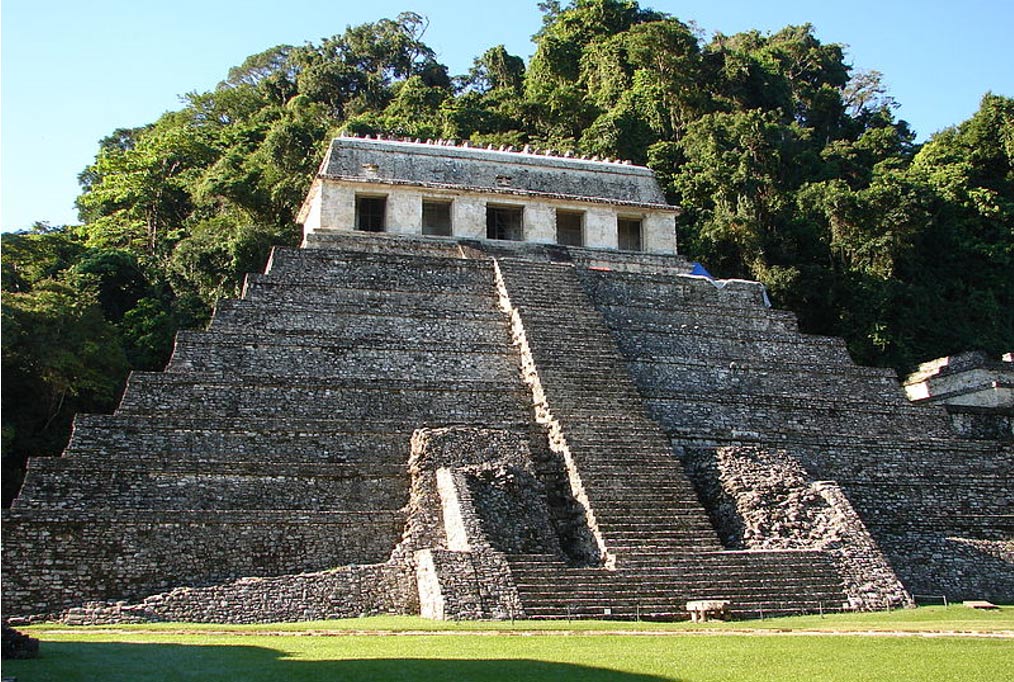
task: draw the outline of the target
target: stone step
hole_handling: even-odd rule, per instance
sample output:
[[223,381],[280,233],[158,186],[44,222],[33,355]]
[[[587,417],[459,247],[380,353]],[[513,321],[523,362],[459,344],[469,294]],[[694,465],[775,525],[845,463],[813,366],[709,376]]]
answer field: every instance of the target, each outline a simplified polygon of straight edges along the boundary
[[630,363],[630,376],[645,397],[658,397],[673,393],[698,394],[736,394],[746,397],[769,394],[815,397],[823,399],[856,397],[890,405],[909,405],[893,373],[870,373],[855,367],[820,367],[781,364],[776,368],[770,363],[751,364],[718,362],[708,365],[654,358]]
[[660,309],[671,308],[678,309],[688,303],[704,302],[716,306],[720,305],[737,308],[752,307],[765,308],[763,286],[756,282],[737,280],[727,280],[721,287],[701,277],[623,273],[582,270],[580,274],[587,294],[599,305],[622,305],[634,300],[642,305],[656,307]]
[[463,276],[492,280],[493,272],[492,261],[469,259],[422,253],[412,254],[391,254],[306,248],[274,247],[264,273],[276,278],[291,277],[301,279],[309,276],[336,279],[349,270],[358,270],[361,276],[369,275],[382,277],[396,271],[417,270],[424,274],[459,273]]
[[548,581],[531,583],[517,582],[517,590],[523,600],[533,604],[549,605],[582,601],[610,601],[617,603],[648,599],[658,602],[685,602],[691,594],[695,598],[710,598],[731,597],[735,599],[769,600],[777,596],[787,601],[816,600],[840,604],[845,600],[840,583],[822,582],[822,576],[781,577],[744,575],[724,577],[692,576],[661,581],[626,581],[612,583],[605,580],[591,583],[586,581],[558,582]]
[[254,329],[221,331],[212,326],[208,331],[182,331],[184,339],[193,338],[201,342],[224,343],[232,339],[234,343],[269,343],[327,347],[338,343],[346,346],[370,344],[389,345],[394,348],[410,348],[416,346],[432,346],[437,349],[454,344],[463,344],[467,347],[510,346],[511,339],[505,318],[491,319],[452,319],[418,318],[406,316],[362,314],[358,316],[331,320],[332,324],[325,330],[305,330],[289,327],[282,331],[271,332],[263,328]]
[[688,514],[699,509],[690,507],[679,510],[667,510],[663,512],[648,506],[640,508],[632,506],[622,510],[626,513],[602,513],[597,515],[598,526],[603,533],[621,534],[628,537],[637,537],[644,536],[647,541],[656,536],[659,540],[666,540],[670,537],[679,537],[704,529],[711,531],[711,527],[704,517]]
[[826,567],[799,571],[800,567],[789,565],[777,570],[727,566],[696,567],[679,571],[664,567],[655,568],[628,566],[624,560],[619,570],[556,568],[549,572],[535,572],[511,565],[511,572],[519,589],[531,593],[541,592],[560,593],[580,591],[591,592],[602,590],[617,592],[632,589],[656,589],[671,592],[675,585],[714,589],[760,589],[765,586],[784,585],[809,586],[802,588],[806,591],[840,590],[840,579]]
[[607,476],[597,472],[589,472],[587,468],[579,466],[578,472],[584,480],[590,480],[600,484],[610,484],[600,486],[600,495],[618,501],[629,499],[632,494],[636,494],[640,499],[668,499],[675,495],[683,494],[692,489],[683,482],[674,482],[670,479],[663,478],[661,474],[672,474],[672,469],[660,470],[658,478],[639,474],[635,477],[627,476],[622,477],[625,467],[617,467],[617,474],[613,476]]
[[551,595],[519,595],[526,617],[548,616],[557,618],[610,617],[632,617],[638,614],[645,620],[652,614],[667,615],[669,619],[688,618],[686,603],[693,600],[704,599],[725,600],[730,602],[730,611],[734,614],[763,613],[766,618],[780,615],[801,615],[806,613],[831,612],[844,609],[846,600],[840,591],[831,590],[809,594],[799,594],[791,584],[779,589],[750,591],[695,589],[691,587],[674,593],[669,597],[657,594],[636,594],[618,595],[606,593],[586,596],[561,595],[554,599]]
[[672,254],[653,254],[640,252],[617,251],[598,249],[568,247],[568,251],[576,271],[580,272],[586,268],[592,267],[602,270],[622,272],[635,272],[641,274],[665,273],[670,276],[675,273],[690,273],[693,269],[693,264],[680,255]]
[[[850,434],[820,434],[807,438],[781,439],[776,447],[792,452],[797,459],[806,462],[813,462],[834,472],[836,477],[852,479],[858,475],[863,477],[882,476],[897,482],[911,476],[937,475],[949,478],[956,476],[962,478],[974,471],[984,475],[1004,474],[1014,470],[1014,451],[998,443],[977,442],[955,438],[933,439],[885,438],[874,441],[869,439],[867,434],[861,437]],[[681,441],[676,444],[686,449],[688,453],[711,450],[725,443],[712,442],[705,445],[692,441]],[[744,443],[758,448],[772,446],[748,441]]]
[[618,494],[602,494],[598,487],[583,479],[601,527],[633,530],[639,527],[655,528],[660,525],[683,524],[693,522],[700,528],[711,527],[705,520],[702,505],[690,494],[660,495],[633,495],[624,497]]
[[585,412],[595,410],[603,413],[618,412],[623,413],[640,408],[641,397],[633,387],[620,386],[611,388],[601,394],[592,389],[579,389],[572,386],[565,386],[560,382],[553,383],[547,379],[543,384],[544,391],[553,412],[562,416],[571,411],[578,411]]
[[[895,395],[890,401],[876,399],[866,395],[855,395],[847,393],[830,393],[820,392],[809,394],[805,391],[778,390],[765,387],[752,391],[742,390],[734,387],[726,390],[685,390],[647,389],[641,394],[649,406],[667,403],[683,404],[706,403],[721,405],[741,405],[745,403],[755,404],[761,410],[768,406],[794,410],[804,409],[809,403],[814,411],[893,414],[916,421],[922,420],[943,421],[942,411],[929,410],[911,403]],[[940,433],[950,433],[945,429]]]
[[[445,317],[449,319],[471,319],[477,316],[501,317],[494,291],[466,290],[437,293],[430,292],[362,289],[347,287],[306,285],[300,288],[289,287],[266,279],[260,279],[254,282],[248,281],[242,299],[221,301],[216,305],[215,317],[221,315],[223,324],[228,324],[230,316],[237,315],[241,321],[272,318],[277,312],[279,324],[284,324],[287,317],[292,316],[296,325],[303,324],[308,311],[318,313],[321,324],[325,324],[330,316],[353,315],[367,311],[375,315],[386,315],[419,318],[432,317]],[[213,316],[212,325],[218,324]]]
[[[578,472],[586,486],[594,487],[596,501],[610,504],[620,510],[644,509],[648,505],[665,503],[665,508],[658,508],[658,516],[663,517],[683,509],[696,508],[697,503],[691,486],[682,483],[664,490],[656,490],[652,488],[653,482],[649,480],[640,485],[635,485],[600,476],[590,475],[578,468]],[[668,474],[673,477],[676,473],[671,469]]]
[[377,254],[415,256],[426,255],[431,257],[462,258],[462,252],[456,240],[444,237],[431,237],[420,235],[373,234],[349,229],[317,229],[305,235],[303,248],[310,250],[340,249],[342,253],[373,253]]
[[717,331],[708,330],[690,334],[673,335],[646,333],[635,335],[624,334],[617,336],[617,345],[622,354],[631,362],[659,357],[670,358],[705,356],[716,362],[734,363],[747,362],[756,359],[768,362],[777,361],[781,358],[792,358],[794,362],[822,365],[854,366],[842,339],[832,337],[800,336],[795,338],[785,337],[759,338],[755,335],[737,334],[722,334]]
[[562,374],[576,371],[583,366],[590,375],[599,375],[612,377],[619,381],[630,381],[629,375],[624,373],[625,361],[623,357],[618,354],[608,353],[598,353],[592,354],[580,349],[573,349],[573,354],[565,355],[561,350],[548,353],[543,349],[532,348],[531,354],[536,368],[548,376],[555,373]]
[[607,390],[617,382],[631,383],[631,376],[626,370],[625,365],[618,367],[613,363],[602,362],[600,371],[592,373],[588,370],[575,367],[556,366],[550,367],[538,367],[540,376],[545,378],[547,383],[564,382],[576,389],[597,390]]
[[751,306],[741,308],[734,317],[730,316],[728,307],[714,306],[701,303],[686,303],[677,308],[661,309],[657,307],[644,305],[634,299],[621,304],[595,305],[610,328],[637,328],[651,331],[673,333],[700,327],[719,329],[734,327],[740,329],[788,333],[798,333],[797,317],[792,312]]
[[519,360],[506,343],[427,339],[416,341],[391,336],[330,339],[289,337],[243,338],[237,335],[220,333],[180,332],[174,353],[166,371],[176,373],[223,373],[231,369],[236,376],[276,378],[313,378],[342,381],[357,379],[435,382],[440,381],[498,380],[506,385],[515,384],[520,388]]
[[[618,532],[602,533],[606,549],[617,560],[617,567],[628,568],[635,566],[654,567],[665,567],[671,564],[670,557],[676,557],[695,550],[716,551],[721,549],[721,545],[714,537],[714,532],[710,529],[689,530],[679,535],[674,534],[670,537],[652,541],[650,532],[638,534],[626,534]],[[664,528],[656,532],[665,532]]]
[[130,377],[118,414],[150,414],[170,412],[184,412],[195,415],[292,415],[306,418],[338,416],[344,419],[361,419],[376,415],[409,415],[419,424],[495,421],[506,415],[515,415],[520,422],[527,413],[524,393],[504,389],[499,382],[434,383],[381,381],[356,382],[300,383],[296,377],[270,384],[266,382],[250,385],[237,376],[135,373]]
[[459,267],[485,269],[491,265],[487,262],[479,262],[469,259],[462,259],[459,250],[451,244],[434,242],[427,245],[422,242],[414,243],[414,250],[406,251],[386,252],[374,249],[358,249],[356,244],[350,241],[345,249],[338,251],[330,248],[296,247],[273,247],[266,269],[270,273],[282,273],[296,271],[322,269],[326,271],[337,265],[360,263],[384,264],[395,267]]
[[793,435],[834,433],[889,437],[903,436],[917,430],[930,437],[947,437],[950,433],[949,424],[937,415],[918,406],[886,406],[871,402],[846,402],[787,396],[753,396],[749,401],[736,396],[716,395],[684,395],[646,400],[648,411],[673,438],[680,438],[683,433],[695,433],[699,437],[728,437],[737,433],[756,438],[772,438],[777,442],[779,434]]
[[[615,546],[635,550],[642,545],[646,548],[671,546],[672,542],[679,541],[691,536],[699,539],[714,535],[714,531],[706,516],[700,513],[696,514],[691,510],[656,516],[641,515],[634,509],[625,514],[602,511],[596,514],[596,519],[599,530],[605,537],[611,538]],[[722,548],[710,542],[709,550],[714,552]]]
[[338,287],[392,291],[438,292],[476,292],[491,295],[495,293],[492,267],[472,261],[442,259],[439,266],[413,267],[409,263],[385,262],[338,262],[327,268],[316,270],[278,272],[274,270],[262,275],[249,274],[246,281],[247,287],[257,284],[266,283],[296,289],[307,287]]
[[645,526],[639,531],[610,530],[602,529],[601,533],[607,550],[618,557],[621,567],[642,563],[653,566],[669,565],[668,557],[679,556],[689,551],[699,550],[716,551],[721,549],[721,545],[715,538],[714,530],[710,527],[694,527],[690,524],[683,530],[679,530],[676,524],[665,524],[659,523],[655,527]]
[[245,282],[242,299],[260,305],[298,307],[317,305],[323,310],[346,310],[355,301],[372,302],[380,306],[375,310],[393,310],[405,315],[414,309],[433,310],[454,310],[470,306],[483,311],[495,311],[497,303],[494,290],[483,287],[471,288],[456,287],[451,284],[439,289],[419,286],[408,290],[390,287],[369,288],[366,284],[347,281],[324,283],[313,280],[296,283],[275,281],[264,275],[250,275]]
[[[650,577],[679,576],[688,571],[707,571],[711,573],[720,568],[726,570],[743,570],[756,573],[774,569],[779,572],[802,570],[806,572],[813,570],[824,572],[831,571],[826,554],[819,550],[735,550],[731,551],[710,551],[690,553],[673,559],[672,566],[662,571],[654,570],[646,575]],[[612,576],[633,574],[628,571],[608,571],[599,567],[572,568],[566,566],[551,554],[537,553],[506,555],[511,566],[549,571],[553,575],[569,576],[594,575]]]
[[[212,332],[335,336],[335,330],[355,324],[364,319],[391,326],[400,325],[463,324],[496,326],[505,324],[505,316],[492,306],[489,297],[469,297],[457,296],[437,298],[423,294],[402,297],[382,296],[385,292],[343,289],[344,299],[329,295],[317,304],[282,304],[270,306],[257,305],[254,301],[239,299],[226,299],[217,304],[209,328]],[[435,305],[442,300],[445,305]]]
[[99,467],[94,462],[84,466],[76,459],[44,458],[32,462],[18,504],[18,508],[155,510],[249,510],[368,511],[375,508],[379,499],[395,507],[408,500],[408,476],[405,467],[367,470],[361,467],[322,466],[284,467],[246,463],[194,471],[180,470],[173,471]]
[[[308,419],[290,415],[275,417],[268,415],[230,416],[226,422],[214,416],[162,414],[149,415],[78,415],[67,452],[68,457],[90,454],[102,457],[135,456],[139,458],[185,458],[193,452],[205,457],[268,459],[282,455],[307,461],[355,461],[365,452],[383,461],[407,463],[410,437],[418,424],[406,415],[379,414],[360,419],[342,419],[336,415],[326,419]],[[487,423],[490,428],[503,428],[527,434],[529,426],[527,420],[505,421],[502,416]]]
[[[809,565],[790,560],[776,564],[786,553],[780,553],[744,564],[733,561],[713,561],[695,562],[690,558],[694,553],[689,552],[679,557],[673,557],[669,566],[642,567],[621,565],[615,570],[608,570],[600,567],[572,568],[559,563],[536,566],[510,561],[511,571],[518,584],[538,589],[551,585],[560,590],[638,587],[651,586],[670,586],[674,584],[709,584],[713,586],[739,585],[752,589],[770,582],[799,583],[809,581],[823,589],[830,585],[838,589],[840,579],[825,557],[813,552],[805,553],[813,559]],[[711,552],[713,556],[724,552]]]
[[679,593],[694,592],[756,594],[769,595],[773,592],[795,590],[797,598],[801,596],[826,595],[841,595],[840,581],[824,580],[823,574],[793,576],[768,574],[711,574],[693,574],[656,580],[645,578],[612,578],[604,577],[600,579],[577,578],[569,580],[558,580],[534,578],[513,571],[518,591],[532,600],[541,599],[545,601],[577,595],[609,595],[615,598],[625,598],[632,594],[665,598],[679,599]]

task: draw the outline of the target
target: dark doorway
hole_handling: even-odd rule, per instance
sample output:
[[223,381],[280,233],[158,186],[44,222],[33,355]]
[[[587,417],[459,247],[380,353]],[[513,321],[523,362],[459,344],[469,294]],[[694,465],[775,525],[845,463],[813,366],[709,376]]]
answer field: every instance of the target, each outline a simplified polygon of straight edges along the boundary
[[424,235],[445,236],[451,236],[452,232],[451,219],[451,202],[445,201],[438,201],[424,200],[422,204],[422,231]]
[[557,243],[561,245],[579,247],[584,245],[583,240],[583,213],[572,211],[561,211],[557,210],[556,218]]
[[487,205],[487,239],[520,241],[524,240],[523,229],[523,208],[514,206],[499,206]]
[[386,206],[386,197],[366,196],[356,196],[356,229],[371,232],[383,232],[385,228]]
[[642,223],[640,219],[618,218],[618,247],[621,250],[636,251],[642,251]]

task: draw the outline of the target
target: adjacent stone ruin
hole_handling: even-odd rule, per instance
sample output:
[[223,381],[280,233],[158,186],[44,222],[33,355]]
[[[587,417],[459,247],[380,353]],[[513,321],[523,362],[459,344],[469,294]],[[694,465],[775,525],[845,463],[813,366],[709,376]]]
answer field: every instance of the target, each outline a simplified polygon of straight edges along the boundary
[[[800,334],[792,314],[770,309],[760,284],[692,276],[692,265],[677,255],[459,237],[369,233],[318,226],[306,233],[303,249],[276,248],[264,273],[249,276],[241,299],[221,302],[206,332],[181,332],[165,373],[134,373],[114,415],[80,415],[63,458],[31,460],[22,494],[3,518],[3,609],[14,619],[93,623],[171,620],[214,622],[294,621],[381,613],[418,613],[435,618],[687,618],[687,601],[728,602],[733,617],[908,605],[916,594],[1014,601],[1014,526],[1011,441],[959,437],[942,407],[909,404],[892,372],[854,366],[840,340]],[[485,149],[482,163],[464,166],[513,175],[512,197],[523,197],[526,165],[491,164]],[[540,209],[587,200],[540,194]],[[468,158],[469,149],[456,146],[448,166]],[[489,178],[469,199],[497,191]],[[567,159],[553,157],[552,174],[566,170]]]
[[951,417],[953,427],[964,437],[977,439],[1014,441],[1014,353],[1006,353],[999,361],[977,350],[922,363],[903,383],[907,395],[912,401],[927,404],[942,405]]

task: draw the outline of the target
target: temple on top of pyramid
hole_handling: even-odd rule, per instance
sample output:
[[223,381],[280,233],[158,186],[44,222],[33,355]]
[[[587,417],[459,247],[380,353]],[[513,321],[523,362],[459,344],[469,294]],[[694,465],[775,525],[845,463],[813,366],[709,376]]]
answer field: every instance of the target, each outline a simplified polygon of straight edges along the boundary
[[431,142],[343,137],[333,140],[299,215],[305,236],[319,231],[344,230],[527,242],[667,254],[676,253],[675,218],[679,209],[668,204],[651,170],[622,161],[581,158],[525,149],[472,147],[444,141]]

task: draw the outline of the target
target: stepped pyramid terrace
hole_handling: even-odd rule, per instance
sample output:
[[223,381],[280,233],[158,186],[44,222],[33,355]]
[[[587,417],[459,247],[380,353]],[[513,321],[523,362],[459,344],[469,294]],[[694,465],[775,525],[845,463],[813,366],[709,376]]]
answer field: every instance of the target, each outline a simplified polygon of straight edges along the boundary
[[760,283],[703,277],[676,252],[675,216],[649,170],[622,162],[437,142],[339,137],[331,145],[300,214],[305,229],[302,248],[275,248],[263,274],[249,274],[241,299],[220,302],[206,331],[182,331],[164,373],[134,373],[114,414],[78,416],[64,457],[32,459],[21,495],[3,517],[3,607],[5,616],[82,623],[170,620],[217,622],[295,621],[378,613],[413,613],[435,618],[688,618],[687,602],[713,600],[736,617],[905,606],[921,595],[1014,602],[1014,456],[1010,428],[956,431],[943,405],[910,403],[893,371],[856,366],[841,340],[799,333],[794,315],[771,308]]

